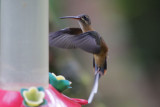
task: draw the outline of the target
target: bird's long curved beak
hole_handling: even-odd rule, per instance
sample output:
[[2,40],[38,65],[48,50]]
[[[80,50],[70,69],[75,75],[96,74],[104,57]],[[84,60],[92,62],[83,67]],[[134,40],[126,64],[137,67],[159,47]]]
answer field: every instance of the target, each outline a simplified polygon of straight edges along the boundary
[[73,19],[80,19],[80,16],[63,16],[65,17],[60,17],[60,19],[70,19],[68,18]]

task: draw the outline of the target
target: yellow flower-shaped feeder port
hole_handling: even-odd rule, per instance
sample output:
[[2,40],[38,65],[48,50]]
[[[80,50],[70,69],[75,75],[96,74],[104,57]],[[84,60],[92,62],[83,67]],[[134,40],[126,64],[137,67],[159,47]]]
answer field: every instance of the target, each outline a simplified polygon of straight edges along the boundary
[[65,77],[61,75],[56,76],[54,73],[50,73],[58,80],[65,80]]
[[35,107],[45,104],[46,100],[44,99],[45,95],[43,87],[37,87],[39,88],[33,87],[32,87],[28,89],[21,89],[21,95],[23,96],[24,100],[24,105],[27,106]]

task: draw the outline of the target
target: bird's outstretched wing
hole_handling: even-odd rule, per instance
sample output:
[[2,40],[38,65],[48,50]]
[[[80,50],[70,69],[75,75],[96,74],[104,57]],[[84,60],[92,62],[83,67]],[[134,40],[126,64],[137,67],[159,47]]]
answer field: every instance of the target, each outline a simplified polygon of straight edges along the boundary
[[70,49],[76,48],[74,42],[73,44],[73,39],[75,35],[78,35],[82,33],[82,30],[79,28],[64,28],[66,29],[62,29],[58,31],[50,33],[49,38],[49,46],[53,47],[54,46],[59,48],[63,48]]
[[98,34],[98,33],[94,31],[91,31],[83,33],[82,34],[82,30],[79,28],[65,28],[67,29],[63,29],[59,31],[52,33],[50,33],[49,38],[49,45],[52,47],[53,46],[61,48],[73,49],[74,48],[79,48],[90,53],[99,53],[100,51],[100,44],[101,38]]

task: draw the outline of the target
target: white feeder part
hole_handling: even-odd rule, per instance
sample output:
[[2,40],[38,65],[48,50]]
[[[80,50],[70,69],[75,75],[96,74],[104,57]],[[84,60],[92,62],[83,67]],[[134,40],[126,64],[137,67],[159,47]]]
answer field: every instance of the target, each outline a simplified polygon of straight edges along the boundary
[[1,0],[0,10],[1,12],[1,16],[0,20],[1,20],[0,43],[0,63],[1,61],[0,68],[0,87],[1,89],[12,90],[19,90],[22,88],[27,88],[33,86],[39,86],[48,87],[48,22],[49,24],[48,17],[48,0]]

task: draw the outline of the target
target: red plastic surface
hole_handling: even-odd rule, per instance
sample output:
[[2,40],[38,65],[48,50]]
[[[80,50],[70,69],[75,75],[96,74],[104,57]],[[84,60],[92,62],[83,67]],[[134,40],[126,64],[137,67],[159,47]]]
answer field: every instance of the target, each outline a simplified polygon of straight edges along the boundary
[[88,101],[83,99],[71,98],[71,100],[73,100],[75,102],[79,103],[80,105],[84,105],[88,104]]
[[[88,101],[83,99],[70,98],[65,96],[61,93],[60,93],[54,88],[50,85],[49,84],[49,88],[45,89],[45,98],[47,101],[47,105],[40,106],[43,107],[81,107],[81,105],[85,105],[88,104]],[[11,91],[1,90],[0,88],[0,107],[26,107],[23,104],[23,99],[21,95],[20,96],[20,91]]]

